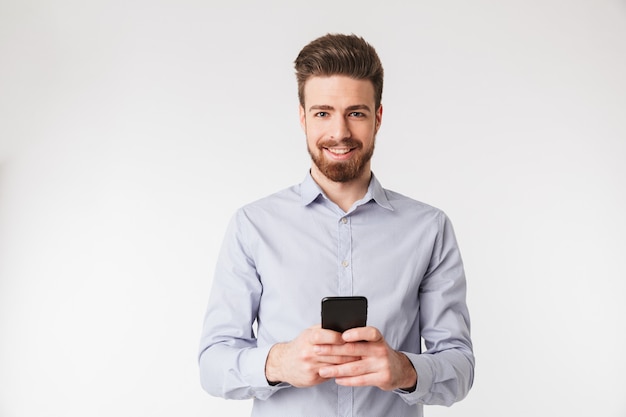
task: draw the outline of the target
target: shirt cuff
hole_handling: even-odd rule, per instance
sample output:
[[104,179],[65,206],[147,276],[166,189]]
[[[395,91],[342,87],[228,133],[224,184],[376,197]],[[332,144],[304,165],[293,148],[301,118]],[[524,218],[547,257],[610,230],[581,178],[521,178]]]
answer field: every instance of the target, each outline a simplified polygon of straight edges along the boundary
[[423,355],[406,352],[401,352],[406,355],[412,364],[417,374],[417,384],[415,390],[410,392],[400,389],[396,389],[394,392],[398,394],[409,404],[415,404],[423,402],[423,398],[429,395],[433,384],[433,373],[427,359]]
[[262,399],[267,399],[275,392],[283,388],[290,386],[290,384],[282,382],[275,385],[270,385],[266,377],[265,371],[265,367],[269,351],[272,347],[272,345],[254,348],[247,350],[241,359],[241,369],[249,369],[251,373],[246,376],[246,379],[249,383],[251,387],[255,387],[255,398]]

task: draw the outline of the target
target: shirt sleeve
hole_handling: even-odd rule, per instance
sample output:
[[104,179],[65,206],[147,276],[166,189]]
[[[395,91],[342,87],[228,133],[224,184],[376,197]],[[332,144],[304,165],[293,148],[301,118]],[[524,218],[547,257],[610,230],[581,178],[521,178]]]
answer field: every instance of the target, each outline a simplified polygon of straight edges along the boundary
[[255,266],[246,247],[246,230],[249,226],[244,212],[239,210],[229,224],[223,244],[217,261],[216,270],[201,335],[199,358],[200,378],[203,389],[212,395],[232,399],[247,399],[252,398],[265,399],[289,384],[270,385],[265,376],[265,365],[270,346],[259,347],[253,329],[253,325],[257,315],[262,288]]
[[475,362],[470,334],[470,321],[466,301],[466,283],[464,270],[455,235],[451,223],[445,214],[441,213],[438,219],[439,232],[435,241],[430,263],[420,287],[420,308],[419,315],[421,334],[427,350],[421,354],[405,352],[417,372],[418,377],[416,389],[410,393],[398,390],[398,394],[409,404],[421,403],[428,404],[449,405],[464,398],[473,384]]

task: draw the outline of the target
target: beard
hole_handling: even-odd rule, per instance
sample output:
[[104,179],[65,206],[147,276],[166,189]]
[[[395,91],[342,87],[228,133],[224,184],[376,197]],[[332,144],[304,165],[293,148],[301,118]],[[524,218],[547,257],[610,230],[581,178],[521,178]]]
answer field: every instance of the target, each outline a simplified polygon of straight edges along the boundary
[[[364,150],[362,142],[351,139],[345,139],[340,141],[327,140],[318,143],[316,153],[309,147],[307,148],[312,160],[322,174],[332,181],[341,183],[348,182],[357,178],[361,175],[373,155],[375,144],[375,139],[370,147]],[[334,147],[332,146],[342,146],[352,148],[355,155],[347,161],[330,161],[324,157],[324,148]]]

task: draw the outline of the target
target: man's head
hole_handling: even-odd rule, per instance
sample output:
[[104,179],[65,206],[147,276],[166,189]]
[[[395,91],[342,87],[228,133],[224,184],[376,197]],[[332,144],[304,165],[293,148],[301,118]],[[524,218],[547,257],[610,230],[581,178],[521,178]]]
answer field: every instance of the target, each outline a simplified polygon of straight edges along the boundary
[[303,48],[295,62],[296,66],[300,104],[300,120],[307,138],[307,147],[313,162],[312,174],[316,180],[320,180],[322,176],[331,181],[345,183],[361,179],[369,179],[370,171],[370,160],[373,154],[376,134],[382,119],[382,109],[381,102],[383,78],[383,69],[375,50],[361,38],[353,35],[327,35],[315,40]]
[[295,61],[296,76],[298,83],[298,93],[300,104],[304,108],[305,100],[304,86],[307,80],[315,76],[343,75],[358,80],[370,80],[374,88],[374,101],[377,110],[380,105],[382,98],[384,70],[375,49],[362,38],[355,35],[333,34],[328,34],[312,41],[301,50]]

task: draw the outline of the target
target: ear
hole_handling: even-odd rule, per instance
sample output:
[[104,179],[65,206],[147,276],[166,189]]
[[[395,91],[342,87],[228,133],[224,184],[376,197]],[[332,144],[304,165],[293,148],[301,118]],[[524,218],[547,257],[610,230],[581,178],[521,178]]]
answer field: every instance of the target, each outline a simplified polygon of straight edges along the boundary
[[305,111],[302,105],[299,105],[299,114],[300,124],[303,130],[306,131],[306,118]]
[[382,104],[381,103],[376,111],[375,115],[376,125],[375,131],[377,133],[380,127],[382,122],[383,108]]

